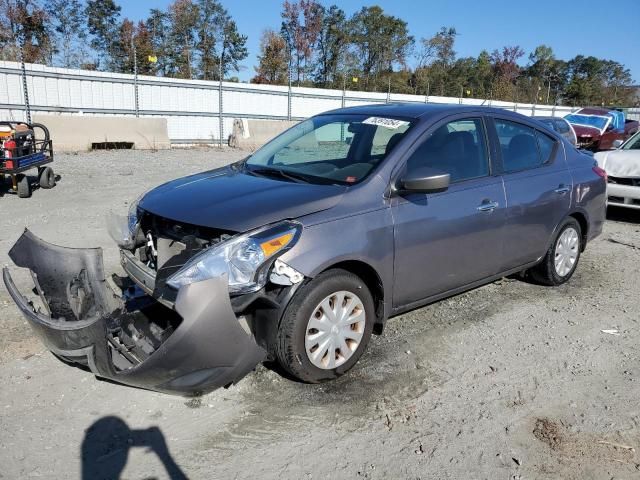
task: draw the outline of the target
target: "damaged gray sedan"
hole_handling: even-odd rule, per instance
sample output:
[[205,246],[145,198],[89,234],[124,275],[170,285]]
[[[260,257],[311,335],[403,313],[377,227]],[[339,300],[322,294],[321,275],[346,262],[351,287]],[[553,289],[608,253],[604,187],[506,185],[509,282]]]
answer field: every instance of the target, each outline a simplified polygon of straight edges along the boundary
[[372,333],[381,333],[387,318],[520,271],[543,285],[559,285],[570,279],[588,242],[601,233],[605,215],[606,184],[603,171],[561,137],[522,115],[489,108],[397,104],[342,109],[313,117],[288,130],[244,160],[228,166],[169,182],[144,194],[125,217],[112,223],[111,232],[119,247],[125,277],[105,273],[100,249],[74,249],[51,245],[26,230],[9,253],[15,264],[32,272],[33,292],[20,292],[6,267],[3,272],[4,282],[13,299],[46,346],[62,361],[89,369],[99,377],[127,385],[175,394],[196,395],[237,382],[264,360],[277,361],[288,373],[307,383],[334,379],[352,368],[364,352]]

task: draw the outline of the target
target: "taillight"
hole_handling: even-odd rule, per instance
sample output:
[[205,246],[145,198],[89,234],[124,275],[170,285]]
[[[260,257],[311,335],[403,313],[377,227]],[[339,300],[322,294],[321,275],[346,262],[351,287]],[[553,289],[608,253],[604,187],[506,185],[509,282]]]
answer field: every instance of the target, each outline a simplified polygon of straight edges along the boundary
[[597,175],[605,179],[606,182],[607,180],[607,172],[603,169],[598,166],[594,166],[592,169]]

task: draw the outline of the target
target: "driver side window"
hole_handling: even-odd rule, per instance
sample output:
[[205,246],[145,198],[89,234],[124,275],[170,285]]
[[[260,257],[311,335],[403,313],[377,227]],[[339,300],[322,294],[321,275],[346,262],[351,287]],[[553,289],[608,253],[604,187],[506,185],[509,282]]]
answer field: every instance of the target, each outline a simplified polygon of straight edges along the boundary
[[489,175],[489,167],[484,127],[481,118],[471,118],[456,120],[442,125],[428,136],[411,156],[407,162],[407,171],[422,167],[431,167],[450,174],[451,183],[482,177]]

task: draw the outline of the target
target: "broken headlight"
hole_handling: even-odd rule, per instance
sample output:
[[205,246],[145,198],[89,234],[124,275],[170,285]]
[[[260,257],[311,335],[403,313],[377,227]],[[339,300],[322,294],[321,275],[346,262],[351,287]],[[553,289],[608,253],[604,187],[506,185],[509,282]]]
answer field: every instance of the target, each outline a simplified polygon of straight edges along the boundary
[[138,197],[135,201],[131,203],[126,217],[120,215],[110,214],[107,219],[107,226],[109,234],[117,244],[122,248],[130,250],[136,246],[136,240],[139,224],[139,209],[138,205],[140,201],[146,194],[146,192]]
[[300,224],[288,221],[282,223],[230,238],[207,249],[193,257],[177,272],[167,279],[167,284],[174,288],[178,289],[183,286],[226,274],[228,278],[229,293],[246,293],[259,290],[266,284],[268,268],[276,258],[289,249],[296,243],[300,235],[302,228]]

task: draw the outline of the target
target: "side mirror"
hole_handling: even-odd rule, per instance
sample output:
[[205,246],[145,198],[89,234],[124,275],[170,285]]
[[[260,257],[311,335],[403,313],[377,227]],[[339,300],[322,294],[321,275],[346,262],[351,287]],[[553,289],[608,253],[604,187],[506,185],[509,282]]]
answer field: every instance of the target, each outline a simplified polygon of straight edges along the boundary
[[612,147],[613,149],[617,149],[621,147],[624,142],[624,141],[620,139],[617,139],[612,142]]
[[435,193],[444,191],[448,189],[450,182],[450,174],[437,169],[426,167],[421,167],[406,173],[398,182],[398,191],[401,193]]

